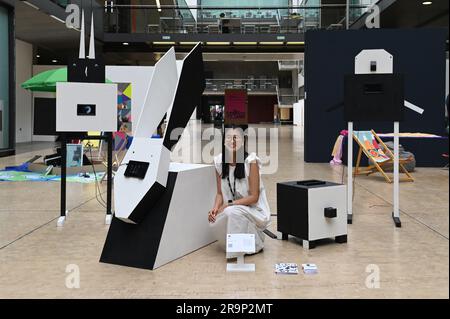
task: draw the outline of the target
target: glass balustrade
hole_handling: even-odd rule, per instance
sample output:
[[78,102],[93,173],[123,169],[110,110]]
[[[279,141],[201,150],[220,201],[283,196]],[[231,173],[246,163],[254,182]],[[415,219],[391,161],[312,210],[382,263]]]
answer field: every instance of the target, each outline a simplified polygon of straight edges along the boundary
[[[115,5],[104,13],[104,32],[116,33],[180,34],[187,33],[216,34],[277,34],[300,33],[313,29],[333,29],[345,27],[345,5],[320,5],[320,0],[303,1],[301,5],[295,6],[288,6],[286,1],[282,0],[258,1],[225,1],[226,5],[218,6],[216,1],[199,1],[199,5],[195,6],[188,5],[185,0],[177,0],[175,6],[163,5],[159,8],[153,5]],[[350,7],[350,18],[352,22],[365,13],[374,0],[353,0]]]

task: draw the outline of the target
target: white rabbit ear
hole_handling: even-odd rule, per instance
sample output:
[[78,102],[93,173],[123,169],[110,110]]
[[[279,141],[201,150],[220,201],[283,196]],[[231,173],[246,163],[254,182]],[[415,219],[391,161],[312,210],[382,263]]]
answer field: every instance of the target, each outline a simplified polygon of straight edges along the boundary
[[91,25],[90,36],[89,53],[88,58],[91,59],[95,59],[95,44],[94,25],[94,16],[92,11],[91,18]]
[[82,10],[81,23],[80,38],[79,55],[79,59],[85,59],[85,31],[84,24],[85,26],[84,14],[84,10]]

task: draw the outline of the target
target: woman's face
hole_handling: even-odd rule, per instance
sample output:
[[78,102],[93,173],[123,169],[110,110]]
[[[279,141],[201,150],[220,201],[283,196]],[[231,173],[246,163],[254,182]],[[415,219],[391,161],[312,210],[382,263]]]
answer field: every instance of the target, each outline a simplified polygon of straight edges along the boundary
[[225,136],[225,147],[226,147],[228,151],[232,151],[233,152],[238,150],[243,146],[244,142],[244,138],[241,130],[239,129],[226,129]]

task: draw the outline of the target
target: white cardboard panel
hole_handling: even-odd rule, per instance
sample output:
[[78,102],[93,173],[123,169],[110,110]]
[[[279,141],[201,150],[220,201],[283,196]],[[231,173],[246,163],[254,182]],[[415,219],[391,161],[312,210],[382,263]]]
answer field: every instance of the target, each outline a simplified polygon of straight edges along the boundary
[[[389,74],[393,73],[393,56],[389,53],[383,49],[373,49],[369,50],[364,50],[359,53],[355,58],[355,74]],[[370,61],[377,61],[377,72],[371,72],[370,70]]]
[[[56,102],[56,132],[75,132],[96,131],[113,132],[117,131],[117,84],[90,83],[67,82],[65,83],[57,83]],[[81,116],[77,115],[77,104],[96,104],[96,112],[95,116]]]
[[[118,168],[114,178],[114,190],[115,216],[125,221],[131,222],[129,218],[133,211],[155,182],[160,184],[166,186],[167,179],[170,162],[170,154],[168,150],[162,146],[162,139],[140,138],[135,137],[131,145],[129,150],[122,161],[123,165]],[[131,160],[151,163],[144,179],[125,177],[126,165]]]
[[215,171],[214,167],[210,165],[192,164],[178,164],[171,164],[171,168],[178,172],[175,186],[160,242],[157,256],[154,267],[155,269],[167,263],[203,247],[215,241],[215,238],[207,218],[208,211],[213,207],[216,192],[215,177]]
[[178,78],[175,54],[173,46],[156,64],[154,68],[150,86],[147,92],[143,108],[137,122],[135,133],[135,137],[141,137],[150,138],[157,128],[164,115],[171,107],[175,94],[178,83]]

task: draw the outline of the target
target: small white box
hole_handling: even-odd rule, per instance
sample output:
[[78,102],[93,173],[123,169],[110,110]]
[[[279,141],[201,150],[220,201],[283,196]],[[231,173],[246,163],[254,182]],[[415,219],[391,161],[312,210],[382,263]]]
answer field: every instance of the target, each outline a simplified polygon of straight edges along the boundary
[[62,83],[57,83],[56,100],[56,132],[81,132],[94,131],[113,132],[117,131],[117,84],[91,83],[66,82]]

